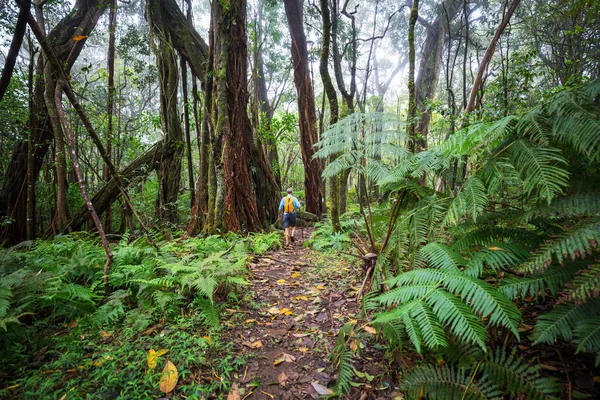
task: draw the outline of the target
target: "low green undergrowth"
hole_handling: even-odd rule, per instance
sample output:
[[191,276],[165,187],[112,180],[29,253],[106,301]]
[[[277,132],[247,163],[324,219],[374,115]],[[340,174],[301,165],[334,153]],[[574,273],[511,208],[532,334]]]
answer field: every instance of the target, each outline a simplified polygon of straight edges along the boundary
[[[249,238],[231,235],[160,242],[158,251],[144,239],[129,241],[127,236],[111,245],[114,261],[109,278],[111,294],[105,297],[103,280],[104,254],[98,240],[91,235],[77,234],[62,236],[50,241],[37,241],[26,251],[5,251],[0,254],[0,356],[4,363],[0,376],[0,397],[45,398],[132,398],[160,397],[159,382],[161,372],[168,358],[179,371],[179,381],[174,397],[201,398],[228,389],[232,373],[244,360],[233,355],[228,345],[222,343],[220,309],[248,301],[245,285],[246,266],[253,252],[260,253],[282,246],[280,236],[276,234],[256,234]],[[149,368],[148,351],[169,350],[159,357],[156,368]]]

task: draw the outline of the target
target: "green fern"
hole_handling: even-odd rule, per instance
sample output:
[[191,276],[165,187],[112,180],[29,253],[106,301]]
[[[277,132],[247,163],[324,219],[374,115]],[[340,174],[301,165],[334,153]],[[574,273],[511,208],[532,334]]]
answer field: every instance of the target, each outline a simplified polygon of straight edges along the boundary
[[558,305],[551,311],[538,317],[533,333],[534,344],[545,343],[552,343],[560,337],[570,342],[573,338],[573,331],[575,327],[589,320],[589,319],[600,315],[600,299],[596,298],[585,303],[577,304],[570,302],[566,302]]

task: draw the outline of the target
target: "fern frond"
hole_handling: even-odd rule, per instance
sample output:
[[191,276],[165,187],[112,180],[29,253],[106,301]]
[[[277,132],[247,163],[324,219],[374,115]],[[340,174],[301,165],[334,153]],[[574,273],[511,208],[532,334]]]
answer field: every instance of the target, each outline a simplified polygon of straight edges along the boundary
[[517,356],[516,348],[509,352],[507,349],[499,347],[489,354],[480,367],[484,377],[497,384],[504,386],[507,394],[512,398],[516,397],[518,392],[528,399],[537,400],[544,400],[554,398],[553,396],[560,393],[560,385],[555,381],[551,379],[542,377],[540,373],[541,365],[529,365],[522,358]]
[[595,264],[586,269],[579,271],[575,277],[575,279],[567,284],[566,290],[560,300],[566,299],[568,301],[572,301],[578,304],[586,301],[590,299],[600,297],[600,264]]
[[458,271],[460,267],[467,264],[466,260],[453,250],[453,249],[446,245],[434,242],[423,247],[420,252],[428,262],[430,267],[433,267],[445,270]]
[[353,356],[352,352],[349,348],[345,347],[338,358],[337,368],[338,372],[338,377],[336,385],[336,392],[339,394],[345,393],[349,393],[351,389],[352,379],[354,374],[353,369]]
[[574,327],[590,319],[591,317],[598,316],[600,312],[600,299],[596,298],[585,303],[577,304],[570,302],[559,304],[551,311],[538,317],[533,333],[534,345],[541,343],[552,343],[560,337],[568,341],[573,340],[573,331]]
[[208,298],[212,303],[214,292],[218,283],[213,277],[207,276],[201,276],[190,282],[190,286],[198,290]]
[[[574,330],[574,334],[575,338],[573,342],[578,345],[577,352],[583,352],[600,353],[600,316],[596,316],[580,323]],[[598,361],[596,361],[596,365],[598,365]]]
[[474,277],[480,277],[483,272],[484,266],[489,266],[493,271],[497,271],[509,268],[514,267],[524,261],[529,255],[526,249],[516,245],[510,244],[499,244],[484,248],[472,256],[468,262],[464,271],[465,274]]
[[549,203],[567,187],[569,173],[558,165],[566,165],[567,163],[560,150],[552,147],[541,147],[523,139],[516,139],[505,148],[508,153],[511,161],[516,170],[520,173],[523,183],[524,190],[527,195],[538,194]]
[[520,296],[523,297],[531,296],[544,298],[546,290],[549,290],[554,296],[567,282],[571,281],[580,267],[576,265],[571,264],[567,266],[559,266],[555,265],[550,267],[542,273],[537,273],[531,276],[508,276],[504,278],[498,287],[499,291],[506,295],[509,299],[513,300]]
[[562,263],[565,258],[569,257],[573,260],[584,257],[595,248],[600,241],[600,218],[593,218],[582,222],[574,230],[569,230],[555,238],[545,243],[533,258],[532,260],[523,265],[523,269],[530,272],[543,270],[550,265],[555,257],[558,262]]
[[488,199],[486,189],[479,178],[475,176],[473,176],[466,181],[462,189],[454,198],[451,203],[446,216],[442,225],[448,225],[455,224],[461,220],[464,217],[468,216],[475,222],[477,218],[488,205]]
[[408,394],[408,398],[447,399],[500,400],[502,392],[497,386],[485,380],[473,380],[468,370],[462,368],[458,368],[446,364],[439,367],[429,364],[424,364],[411,370],[405,374],[401,385],[401,389]]
[[548,112],[552,115],[552,128],[554,136],[561,142],[569,145],[581,155],[588,158],[592,161],[600,161],[600,121],[598,109],[598,99],[595,97],[588,97],[590,93],[593,93],[592,86],[597,84],[597,80],[582,90],[564,91],[555,96],[547,108]]
[[431,306],[434,312],[444,326],[447,326],[452,333],[462,342],[471,343],[476,344],[485,350],[486,346],[485,344],[488,338],[486,330],[481,321],[469,306],[464,303],[456,296],[443,290],[435,290],[428,294],[426,300]]

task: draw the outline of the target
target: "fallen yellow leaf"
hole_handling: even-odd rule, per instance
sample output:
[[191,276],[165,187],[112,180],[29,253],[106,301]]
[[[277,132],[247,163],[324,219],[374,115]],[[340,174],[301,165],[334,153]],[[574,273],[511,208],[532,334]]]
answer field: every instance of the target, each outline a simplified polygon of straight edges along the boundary
[[243,341],[242,344],[250,348],[255,348],[253,349],[259,348],[263,346],[262,342],[259,339],[258,341],[252,342]]
[[287,316],[291,315],[293,313],[290,309],[286,308],[283,308],[279,310],[279,314],[285,314]]
[[89,36],[85,36],[82,35],[78,36],[74,36],[71,38],[75,41],[80,41],[88,37]]
[[306,347],[301,347],[297,349],[299,350],[298,351],[304,354],[305,354],[310,350]]
[[167,362],[163,370],[160,381],[159,387],[162,392],[167,393],[171,392],[176,387],[178,379],[178,374],[177,369],[173,363],[168,359]]
[[272,307],[267,311],[271,314],[279,314],[280,309],[277,307]]
[[301,300],[308,301],[308,300],[307,296],[305,296],[301,295],[303,296],[298,296],[294,297],[298,300]]
[[374,328],[370,326],[364,326],[363,330],[364,329],[367,332],[371,334],[375,334],[376,332],[375,328]]
[[211,343],[212,341],[212,339],[208,336],[203,336],[202,338],[206,340],[207,342]]
[[297,278],[301,276],[301,274],[297,272],[295,272],[290,276],[293,278]]
[[282,285],[286,283],[285,279],[280,279],[275,282],[279,285]]
[[317,288],[315,289],[320,290],[324,290],[324,285],[320,285],[315,287]]

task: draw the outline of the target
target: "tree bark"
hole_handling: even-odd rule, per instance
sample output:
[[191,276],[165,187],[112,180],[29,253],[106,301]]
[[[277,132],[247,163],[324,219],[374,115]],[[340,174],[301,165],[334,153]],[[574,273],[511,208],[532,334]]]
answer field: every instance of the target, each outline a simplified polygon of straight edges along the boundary
[[190,208],[194,206],[196,193],[193,172],[191,141],[190,132],[189,109],[188,95],[187,74],[187,66],[183,56],[180,61],[182,78],[183,106],[184,104],[184,127],[185,133],[186,151],[188,175],[188,182],[190,194]]
[[257,231],[261,227],[255,195],[252,188],[248,164],[248,150],[250,146],[250,128],[247,113],[248,96],[247,87],[247,61],[246,0],[230,0],[225,8],[220,2],[214,2],[217,24],[216,47],[215,54],[218,58],[217,72],[217,92],[216,105],[218,114],[215,135],[223,139],[223,172],[224,184],[223,227],[228,231]]
[[160,104],[161,124],[166,140],[174,143],[175,151],[171,156],[161,159],[161,166],[157,171],[159,188],[156,205],[158,218],[175,224],[179,221],[178,210],[178,200],[181,177],[181,168],[184,142],[182,129],[178,114],[178,107],[177,94],[179,78],[179,71],[177,66],[174,41],[169,29],[170,22],[162,13],[161,2],[152,0],[147,2],[147,18],[152,34],[151,43],[157,59],[160,93]]
[[[0,236],[8,244],[19,242],[26,238],[26,217],[27,191],[22,189],[25,185],[27,173],[28,138],[24,138],[15,146],[0,192],[0,217],[6,217],[11,219],[15,222],[5,226]],[[70,39],[76,35],[89,36],[108,4],[101,0],[78,0],[73,7],[72,12],[58,23],[48,36],[54,52],[67,72],[69,71],[87,40],[74,41]],[[43,74],[39,74],[35,83],[32,118],[30,128],[33,149],[34,181],[36,180],[53,136],[47,114],[44,98],[44,79]],[[42,60],[38,58],[38,71],[44,70]]]
[[294,81],[297,89],[301,148],[304,167],[306,204],[306,210],[320,217],[322,212],[322,180],[321,175],[322,169],[320,161],[312,158],[315,152],[314,145],[318,140],[314,95],[309,70],[309,64],[306,38],[303,27],[302,8],[299,0],[284,0],[284,4],[292,41],[292,58],[294,69]]
[[5,61],[4,66],[0,80],[0,103],[10,83],[17,57],[22,44],[26,29],[28,17],[29,18],[31,1],[29,0],[19,0],[19,13],[12,41]]
[[[107,59],[108,81],[107,117],[107,134],[106,138],[107,144],[106,149],[108,158],[112,161],[113,123],[115,86],[114,85],[115,59],[115,40],[116,18],[116,0],[110,0],[109,25],[109,39]],[[105,227],[108,232],[110,232],[112,227],[111,208],[110,206],[104,214],[105,220]],[[106,183],[110,180],[110,172],[108,167],[106,164],[103,170],[103,178]]]
[[[427,150],[428,129],[431,118],[431,112],[426,102],[434,99],[438,81],[446,34],[446,16],[442,14],[432,23],[427,28],[427,36],[423,47],[419,70],[415,84],[415,99],[417,108],[418,122],[416,129],[416,151]],[[455,18],[460,9],[460,1],[456,0],[449,0],[441,5],[447,10],[448,18],[451,21]]]
[[414,35],[415,27],[418,17],[418,10],[419,0],[414,0],[411,10],[409,21],[409,30],[408,34],[409,48],[409,71],[408,84],[409,100],[407,120],[409,124],[407,129],[410,148],[414,153],[417,152],[416,121],[416,111],[415,86],[415,40]]
[[31,35],[28,35],[29,51],[30,59],[28,73],[28,89],[29,111],[29,119],[28,123],[29,131],[27,135],[27,187],[26,224],[26,240],[34,240],[36,236],[36,202],[35,189],[36,185],[34,173],[34,160],[33,133],[31,129],[33,123],[33,119],[34,83],[34,69],[35,65],[34,58],[35,54]]
[[[320,0],[320,5],[322,16],[322,48],[321,48],[319,69],[325,92],[328,100],[330,115],[330,126],[335,124],[338,120],[339,112],[339,107],[337,98],[337,94],[333,85],[329,71],[330,37],[331,39],[331,20],[328,0]],[[337,232],[341,231],[341,227],[339,218],[340,214],[340,188],[338,176],[331,176],[328,180],[328,195],[330,203],[329,215],[334,231]],[[336,156],[330,156],[330,162],[334,160]]]

